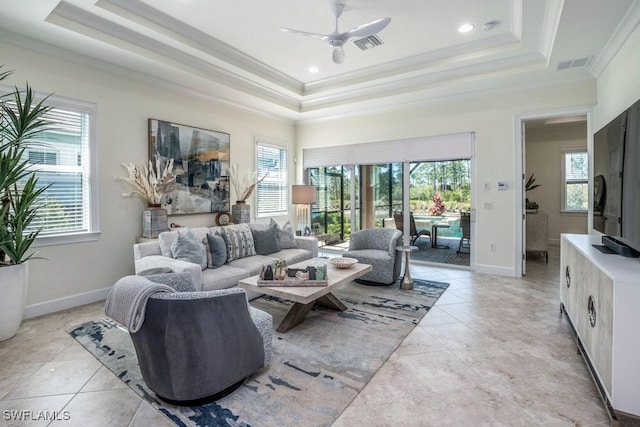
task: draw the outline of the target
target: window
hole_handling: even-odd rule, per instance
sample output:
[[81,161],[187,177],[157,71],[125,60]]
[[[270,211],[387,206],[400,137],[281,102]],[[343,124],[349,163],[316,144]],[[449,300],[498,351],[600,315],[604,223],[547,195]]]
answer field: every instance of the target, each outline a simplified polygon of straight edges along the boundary
[[256,211],[257,217],[284,215],[288,214],[288,194],[289,190],[288,181],[288,169],[287,148],[281,145],[257,140],[257,175],[258,180],[267,174],[266,178],[257,186],[256,192],[257,202],[257,207]]
[[586,212],[588,209],[588,160],[587,151],[583,149],[575,150],[563,150],[562,155],[562,176],[563,180],[561,192],[563,203],[562,211],[567,212]]
[[36,219],[31,224],[31,228],[43,228],[34,246],[92,240],[97,238],[97,217],[95,180],[92,175],[95,163],[93,156],[95,141],[95,105],[88,104],[52,96],[47,100],[47,104],[55,107],[42,118],[51,124],[48,130],[39,134],[25,154],[26,160],[31,164],[40,185],[50,187],[40,196],[44,207],[39,209]]

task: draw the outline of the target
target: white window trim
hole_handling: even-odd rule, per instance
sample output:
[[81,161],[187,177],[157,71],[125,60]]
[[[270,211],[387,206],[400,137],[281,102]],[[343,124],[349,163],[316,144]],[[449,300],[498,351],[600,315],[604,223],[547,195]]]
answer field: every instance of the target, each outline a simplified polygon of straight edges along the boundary
[[256,186],[255,218],[267,218],[287,216],[289,215],[290,198],[290,182],[289,176],[291,172],[290,163],[289,148],[287,144],[261,137],[256,137],[255,142],[255,161],[256,169],[257,171],[258,159],[258,146],[260,145],[283,150],[286,152],[287,162],[287,176],[285,186],[285,212],[267,213],[260,214],[258,211],[258,190]]
[[[572,214],[585,215],[588,213],[588,209],[582,210],[571,210],[567,209],[566,204],[566,179],[565,158],[566,154],[575,153],[586,153],[588,156],[588,151],[586,147],[580,147],[576,148],[565,148],[561,150],[561,190],[560,188],[561,207],[560,212],[563,214]],[[588,185],[588,178],[583,181]]]
[[[89,114],[89,128],[90,133],[89,142],[89,203],[90,227],[89,231],[75,232],[57,234],[53,234],[37,237],[32,246],[36,247],[96,241],[101,233],[99,226],[99,198],[97,147],[97,105],[94,103],[72,99],[57,95],[50,95],[45,104],[55,107],[68,108],[84,112]],[[36,93],[36,97],[39,101],[45,97],[40,93]]]

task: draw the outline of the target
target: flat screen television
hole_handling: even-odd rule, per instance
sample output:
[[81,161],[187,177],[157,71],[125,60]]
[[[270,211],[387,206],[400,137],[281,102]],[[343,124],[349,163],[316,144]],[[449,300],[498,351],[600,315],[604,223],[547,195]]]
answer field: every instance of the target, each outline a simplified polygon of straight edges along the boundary
[[638,101],[594,134],[594,150],[593,155],[594,169],[593,228],[603,234],[603,244],[619,253],[636,257],[640,251],[640,101]]

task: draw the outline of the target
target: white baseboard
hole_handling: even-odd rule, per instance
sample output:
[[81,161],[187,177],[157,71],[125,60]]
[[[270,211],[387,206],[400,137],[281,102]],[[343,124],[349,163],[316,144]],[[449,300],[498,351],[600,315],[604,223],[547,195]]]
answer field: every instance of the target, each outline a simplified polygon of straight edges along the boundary
[[475,264],[475,271],[479,273],[490,274],[511,277],[515,277],[515,269],[508,267],[501,267],[492,265]]
[[24,318],[26,319],[64,310],[91,303],[103,300],[105,300],[111,287],[101,289],[74,295],[40,303],[25,306]]

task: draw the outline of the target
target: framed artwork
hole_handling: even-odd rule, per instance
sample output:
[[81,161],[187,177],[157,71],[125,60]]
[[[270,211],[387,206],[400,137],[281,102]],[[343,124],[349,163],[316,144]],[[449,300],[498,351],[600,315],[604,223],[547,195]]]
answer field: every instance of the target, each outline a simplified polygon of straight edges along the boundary
[[163,198],[162,205],[167,211],[168,215],[221,212],[230,211],[229,169],[230,151],[230,134],[153,119],[149,119],[149,155],[152,160],[156,155],[163,163],[173,159],[174,163],[173,172],[176,176],[175,189]]

